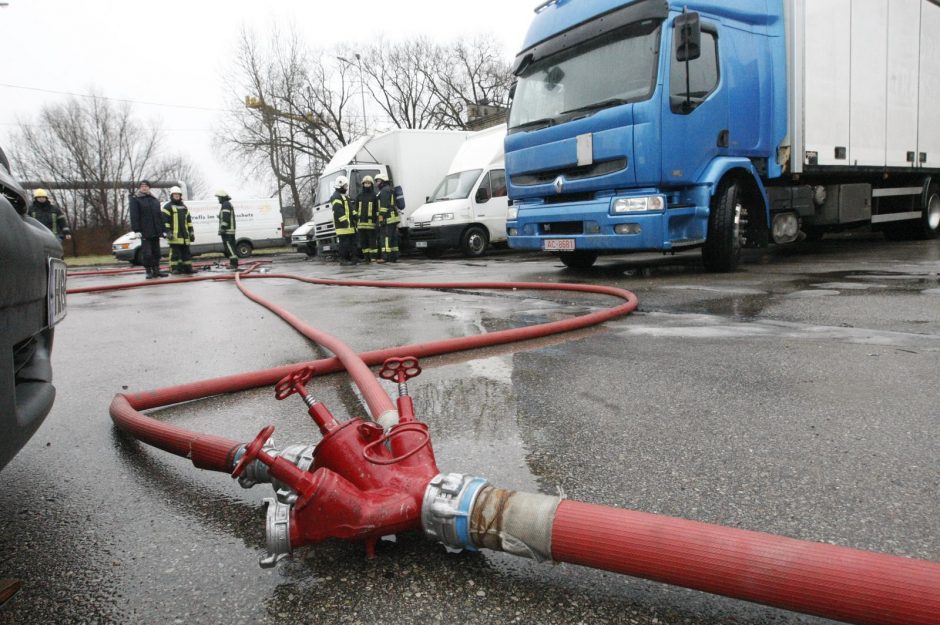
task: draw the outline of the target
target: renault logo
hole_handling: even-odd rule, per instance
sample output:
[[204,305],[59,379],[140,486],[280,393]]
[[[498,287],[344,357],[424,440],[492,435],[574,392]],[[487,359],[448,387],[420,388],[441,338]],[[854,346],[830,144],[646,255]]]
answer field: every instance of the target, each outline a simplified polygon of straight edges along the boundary
[[553,183],[553,187],[556,193],[562,193],[564,189],[565,183],[563,176],[558,176]]

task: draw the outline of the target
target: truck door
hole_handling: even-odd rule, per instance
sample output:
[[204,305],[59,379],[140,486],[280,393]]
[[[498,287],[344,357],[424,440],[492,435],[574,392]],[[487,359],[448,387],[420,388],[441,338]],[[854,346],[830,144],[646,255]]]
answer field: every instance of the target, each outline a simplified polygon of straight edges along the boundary
[[665,30],[664,35],[671,34],[671,42],[664,44],[670,51],[666,84],[669,88],[663,99],[662,130],[662,180],[664,185],[680,184],[695,182],[707,164],[716,156],[727,153],[730,144],[728,90],[722,81],[720,47],[717,27],[704,21],[701,25],[700,56],[690,61],[679,60],[679,31],[675,28]]

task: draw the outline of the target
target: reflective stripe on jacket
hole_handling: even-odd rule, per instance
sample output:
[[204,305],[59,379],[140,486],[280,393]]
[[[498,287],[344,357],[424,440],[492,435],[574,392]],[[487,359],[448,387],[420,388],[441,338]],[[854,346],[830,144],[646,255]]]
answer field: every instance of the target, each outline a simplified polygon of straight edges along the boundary
[[230,201],[226,201],[221,204],[218,220],[219,218],[219,235],[228,234],[234,234],[236,229],[236,222],[234,209]]
[[356,199],[356,218],[357,228],[361,230],[366,229],[375,229],[378,222],[378,199],[375,193],[371,189],[368,191],[362,191]]
[[162,210],[167,241],[170,244],[190,244],[194,239],[194,233],[190,214],[188,208],[183,203],[177,204],[169,202],[163,206]]
[[331,197],[331,203],[335,228],[335,231],[338,236],[355,234],[356,230],[353,212],[351,209],[349,199],[346,195],[337,190]]
[[395,204],[394,194],[390,185],[385,184],[380,189],[378,195],[378,201],[380,220],[388,224],[396,224],[400,222],[400,216]]

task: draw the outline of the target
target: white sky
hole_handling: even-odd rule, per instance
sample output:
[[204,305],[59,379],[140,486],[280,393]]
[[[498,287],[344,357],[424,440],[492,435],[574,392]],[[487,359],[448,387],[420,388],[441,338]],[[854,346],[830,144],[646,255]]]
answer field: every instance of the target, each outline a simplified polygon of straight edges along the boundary
[[[210,142],[223,114],[219,109],[231,105],[232,94],[223,77],[233,64],[239,30],[246,25],[262,36],[274,26],[294,26],[310,47],[327,47],[343,42],[352,46],[379,34],[391,39],[425,35],[442,42],[490,32],[504,45],[507,61],[519,49],[538,0],[476,0],[470,4],[445,1],[359,0],[328,2],[313,0],[2,0],[10,5],[0,8],[0,44],[3,61],[0,66],[0,142],[6,147],[18,119],[33,120],[42,104],[64,100],[64,95],[7,86],[85,93],[93,86],[106,97],[197,107],[193,109],[134,104],[137,118],[163,127],[167,151],[183,153],[197,164],[211,192],[221,186],[237,196],[257,196],[273,190],[251,181],[245,181],[224,155],[214,155]],[[238,100],[248,94],[234,93]]]

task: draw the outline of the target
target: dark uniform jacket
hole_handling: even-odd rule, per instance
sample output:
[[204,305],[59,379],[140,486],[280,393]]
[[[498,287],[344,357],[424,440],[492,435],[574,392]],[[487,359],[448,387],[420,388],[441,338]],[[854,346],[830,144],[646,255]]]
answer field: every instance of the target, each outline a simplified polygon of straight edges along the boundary
[[354,213],[351,208],[349,198],[338,190],[335,190],[330,200],[332,208],[335,230],[337,235],[351,235],[356,233]]
[[397,208],[395,204],[394,192],[389,184],[384,184],[380,189],[378,193],[378,202],[380,218],[383,223],[395,224],[400,222],[400,216]]
[[219,222],[219,228],[218,235],[224,235],[229,234],[234,236],[236,228],[236,221],[234,209],[230,201],[227,199],[220,203]]
[[149,193],[145,195],[138,192],[130,199],[129,209],[132,231],[140,233],[143,238],[159,238],[165,233],[164,222],[159,202],[156,197]]
[[356,216],[358,229],[375,229],[378,222],[378,197],[371,188],[367,190],[363,189],[356,198]]
[[29,216],[37,220],[59,237],[70,234],[70,230],[67,223],[65,216],[61,209],[49,202],[41,203],[34,201],[30,206],[28,212]]
[[162,211],[167,242],[172,245],[183,245],[188,244],[194,241],[194,232],[191,217],[188,209],[181,199],[178,203],[173,201],[166,203],[163,207]]

